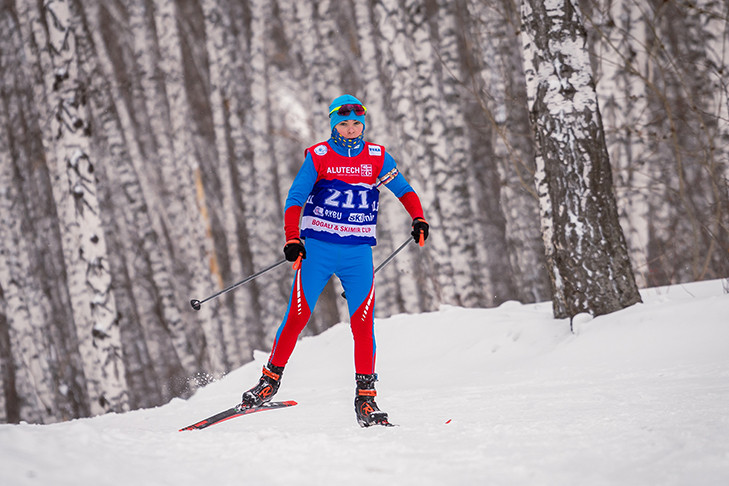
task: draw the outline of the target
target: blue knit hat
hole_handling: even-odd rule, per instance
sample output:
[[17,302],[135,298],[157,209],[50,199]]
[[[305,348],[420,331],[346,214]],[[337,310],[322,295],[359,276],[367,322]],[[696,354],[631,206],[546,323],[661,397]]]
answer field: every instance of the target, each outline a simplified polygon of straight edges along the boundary
[[[365,125],[365,115],[357,116],[353,110],[347,115],[340,115],[335,111],[330,116],[330,123],[332,130],[339,123],[345,120],[356,120]],[[346,94],[338,97],[333,100],[329,107],[329,113],[341,106],[348,104],[358,104],[362,105],[362,102],[352,95]]]

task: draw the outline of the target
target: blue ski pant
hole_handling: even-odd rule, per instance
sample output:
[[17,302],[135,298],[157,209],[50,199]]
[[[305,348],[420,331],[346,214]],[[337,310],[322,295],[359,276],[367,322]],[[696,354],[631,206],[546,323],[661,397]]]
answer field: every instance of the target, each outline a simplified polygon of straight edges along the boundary
[[287,311],[276,335],[269,362],[276,366],[285,366],[290,358],[300,334],[307,324],[319,296],[332,275],[336,275],[340,280],[345,292],[350,318],[350,324],[354,342],[355,373],[374,374],[375,366],[376,346],[374,334],[374,314],[375,296],[372,251],[370,244],[340,244],[309,238],[305,242],[307,256],[295,275]]

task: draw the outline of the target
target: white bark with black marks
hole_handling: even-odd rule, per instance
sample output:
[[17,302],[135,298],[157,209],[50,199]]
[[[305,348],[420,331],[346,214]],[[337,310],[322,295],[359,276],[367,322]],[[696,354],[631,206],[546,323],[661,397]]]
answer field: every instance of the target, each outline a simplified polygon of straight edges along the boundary
[[613,312],[640,301],[617,212],[612,183],[612,177],[589,59],[585,32],[576,2],[571,0],[543,2],[533,0],[522,3],[524,56],[526,65],[528,101],[537,147],[537,189],[540,200],[543,236],[547,260],[547,267],[552,283],[554,315],[559,318],[572,317],[583,312],[599,315]]

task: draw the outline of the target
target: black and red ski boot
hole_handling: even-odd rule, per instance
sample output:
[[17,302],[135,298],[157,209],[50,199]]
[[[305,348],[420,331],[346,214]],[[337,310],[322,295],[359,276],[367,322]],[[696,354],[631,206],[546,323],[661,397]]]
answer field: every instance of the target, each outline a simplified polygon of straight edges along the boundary
[[272,365],[270,363],[262,368],[262,375],[257,385],[243,393],[241,404],[245,407],[252,407],[259,406],[264,403],[270,401],[278,390],[280,385],[280,381],[284,368]]
[[354,401],[357,420],[361,427],[369,427],[374,425],[393,426],[388,420],[388,414],[384,412],[380,411],[375,401],[376,392],[374,384],[377,380],[377,374],[356,374],[355,376],[357,385],[355,401]]

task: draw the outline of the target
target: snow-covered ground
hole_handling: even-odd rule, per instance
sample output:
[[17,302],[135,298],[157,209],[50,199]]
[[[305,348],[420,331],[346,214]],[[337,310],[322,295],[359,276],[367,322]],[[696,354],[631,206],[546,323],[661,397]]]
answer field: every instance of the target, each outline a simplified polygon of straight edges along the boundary
[[361,429],[354,420],[352,342],[347,324],[340,324],[321,335],[301,340],[287,368],[277,399],[295,399],[299,406],[242,417],[201,431],[181,432],[177,429],[235,404],[241,392],[256,381],[267,354],[258,352],[256,360],[199,391],[187,401],[177,399],[162,407],[51,425],[0,425],[0,485],[252,485],[605,485],[729,485],[729,297],[723,281],[712,281],[643,291],[644,303],[607,316],[575,319],[575,334],[570,333],[569,321],[552,319],[551,304],[522,305],[512,301],[494,309],[443,308],[438,312],[416,315],[400,315],[377,321],[379,405],[399,427]]

